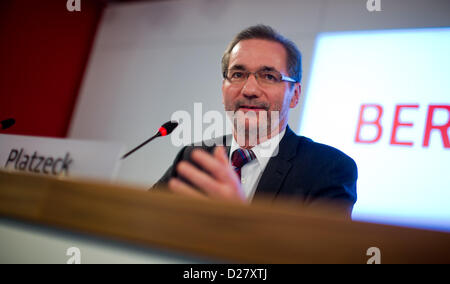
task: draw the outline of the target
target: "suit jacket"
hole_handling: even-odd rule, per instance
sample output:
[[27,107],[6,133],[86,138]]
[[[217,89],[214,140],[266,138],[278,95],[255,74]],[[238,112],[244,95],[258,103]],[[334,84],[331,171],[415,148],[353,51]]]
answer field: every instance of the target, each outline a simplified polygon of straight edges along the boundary
[[[346,216],[350,215],[357,198],[356,188],[357,172],[357,166],[351,158],[342,152],[330,146],[314,142],[310,139],[302,136],[298,136],[287,126],[284,137],[280,141],[278,154],[270,159],[257,186],[254,198],[264,197],[274,201],[278,199],[300,201],[305,204],[314,204],[318,201],[332,201],[341,208]],[[215,140],[209,140],[198,146],[186,146],[177,155],[172,165],[163,176],[153,187],[154,188],[166,185],[171,177],[178,177],[175,169],[177,164],[182,160],[192,161],[190,157],[192,151],[196,148],[201,148],[212,153],[216,145],[232,145],[226,141],[231,141],[232,137],[228,135]],[[229,154],[230,146],[226,148]]]

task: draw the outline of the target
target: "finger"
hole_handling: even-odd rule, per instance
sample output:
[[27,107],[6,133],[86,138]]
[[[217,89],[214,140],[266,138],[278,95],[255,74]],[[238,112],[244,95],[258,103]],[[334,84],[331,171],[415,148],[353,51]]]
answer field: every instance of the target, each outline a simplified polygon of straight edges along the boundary
[[180,180],[176,178],[171,178],[169,181],[168,185],[170,190],[175,193],[180,194],[194,198],[201,199],[207,199],[207,197],[203,194],[202,194],[195,189]]
[[186,179],[197,187],[204,191],[208,196],[214,196],[221,195],[221,184],[206,173],[200,170],[188,162],[183,161],[178,164],[177,168],[177,172]]
[[224,166],[228,168],[227,172],[226,170],[227,176],[227,178],[239,183],[240,182],[239,178],[236,173],[232,167],[230,163],[226,152],[224,147],[222,146],[217,146],[214,152],[214,157],[221,162]]
[[218,160],[224,165],[228,165],[229,164],[229,160],[226,154],[225,148],[222,146],[217,146],[214,151],[214,157]]
[[227,163],[226,167],[222,162],[218,160],[212,155],[202,150],[197,149],[193,151],[191,158],[219,181],[223,182],[227,182],[229,180],[230,176],[228,172],[227,167],[231,168]]

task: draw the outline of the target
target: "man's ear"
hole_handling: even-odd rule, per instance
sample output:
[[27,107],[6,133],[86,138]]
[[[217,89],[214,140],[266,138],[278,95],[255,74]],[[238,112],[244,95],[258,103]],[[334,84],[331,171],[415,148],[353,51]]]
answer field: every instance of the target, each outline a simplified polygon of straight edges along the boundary
[[299,83],[295,83],[295,85],[293,87],[293,92],[294,92],[290,102],[290,108],[295,108],[297,105],[298,104],[301,93],[301,84]]

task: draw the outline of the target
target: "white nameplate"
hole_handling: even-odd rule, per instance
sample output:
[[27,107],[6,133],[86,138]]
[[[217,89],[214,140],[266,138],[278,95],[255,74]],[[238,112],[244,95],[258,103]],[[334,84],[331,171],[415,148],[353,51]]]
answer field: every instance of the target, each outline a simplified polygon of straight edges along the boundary
[[117,143],[64,139],[25,136],[0,134],[0,169],[5,170],[10,170],[61,177],[76,177],[107,180],[111,180],[115,178],[120,166],[120,159],[125,151],[125,146]]

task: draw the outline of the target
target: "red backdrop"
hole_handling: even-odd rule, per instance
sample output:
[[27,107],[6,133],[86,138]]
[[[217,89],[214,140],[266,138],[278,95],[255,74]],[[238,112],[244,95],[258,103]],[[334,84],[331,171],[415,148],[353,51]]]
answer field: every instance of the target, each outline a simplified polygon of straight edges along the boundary
[[66,137],[70,121],[96,31],[104,6],[103,1],[87,0],[81,0],[81,12],[69,12],[66,8],[66,0],[46,0],[42,1],[26,0],[0,0],[0,121],[11,117],[16,119],[16,124],[11,128],[0,133],[58,137]]

